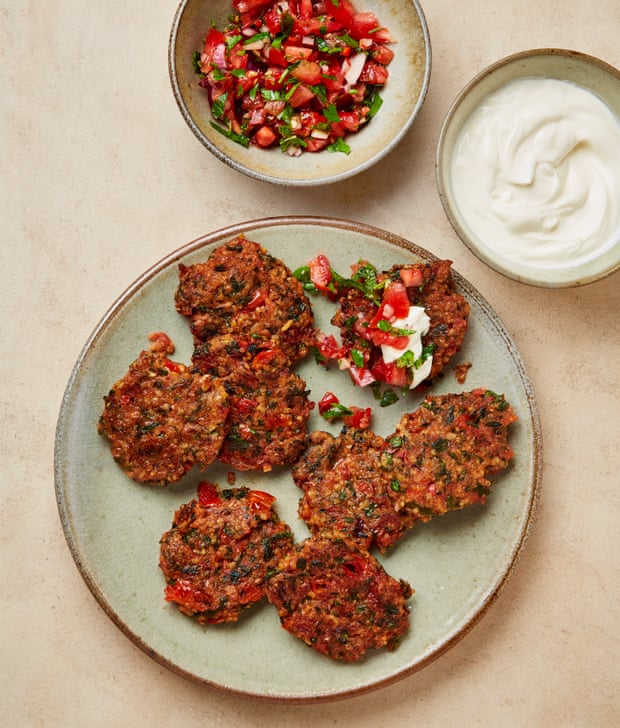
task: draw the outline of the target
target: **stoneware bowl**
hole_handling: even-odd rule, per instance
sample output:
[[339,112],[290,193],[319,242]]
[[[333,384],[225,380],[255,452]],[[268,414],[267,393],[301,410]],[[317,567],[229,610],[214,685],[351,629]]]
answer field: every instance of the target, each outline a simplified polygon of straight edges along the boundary
[[351,149],[349,154],[328,152],[308,153],[294,159],[277,148],[266,150],[255,147],[246,148],[228,139],[211,126],[212,117],[205,90],[198,85],[199,78],[194,69],[193,54],[202,47],[211,22],[221,29],[232,13],[232,0],[183,0],[178,7],[174,20],[169,41],[169,73],[175,98],[185,121],[202,144],[219,159],[239,171],[260,180],[286,185],[310,186],[336,182],[350,177],[370,167],[394,149],[408,131],[423,104],[429,83],[431,64],[431,50],[428,29],[423,12],[417,0],[359,0],[355,4],[358,10],[373,11],[397,40],[392,48],[396,54],[390,65],[390,77],[382,94],[383,104],[379,112],[363,130],[345,138]]
[[[448,217],[457,234],[473,253],[488,265],[504,275],[521,282],[542,287],[568,287],[581,285],[602,279],[620,268],[620,230],[603,252],[590,259],[576,262],[568,256],[552,265],[519,262],[501,256],[490,241],[484,241],[476,235],[456,201],[453,174],[453,160],[463,126],[488,96],[514,80],[536,77],[552,78],[570,82],[598,96],[618,119],[620,125],[620,71],[599,59],[572,50],[554,49],[536,49],[518,53],[505,58],[488,67],[467,84],[450,107],[441,129],[436,156],[436,180],[441,201]],[[610,190],[610,198],[620,199],[620,189]]]

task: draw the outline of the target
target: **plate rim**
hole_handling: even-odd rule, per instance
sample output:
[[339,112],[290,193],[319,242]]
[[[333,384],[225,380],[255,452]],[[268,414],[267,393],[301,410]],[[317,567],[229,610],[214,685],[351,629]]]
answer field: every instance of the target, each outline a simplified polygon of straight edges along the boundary
[[368,224],[340,218],[305,215],[288,215],[253,219],[223,227],[200,236],[170,252],[149,267],[118,295],[89,335],[73,366],[62,398],[56,426],[54,445],[54,487],[58,511],[66,542],[79,573],[102,610],[131,642],[159,664],[194,683],[216,689],[226,694],[272,703],[302,704],[326,702],[350,698],[386,687],[421,670],[450,650],[476,626],[497,599],[515,570],[529,536],[539,502],[542,476],[542,430],[534,391],[519,350],[501,319],[483,295],[454,269],[452,274],[458,286],[480,306],[508,348],[523,387],[532,431],[531,480],[526,517],[517,539],[513,543],[505,564],[480,600],[475,611],[461,627],[446,635],[446,639],[436,648],[416,662],[373,682],[335,692],[316,695],[278,695],[234,688],[195,674],[160,654],[128,626],[108,602],[82,556],[73,526],[70,509],[64,493],[64,463],[62,458],[65,448],[63,437],[69,419],[73,393],[83,365],[95,343],[133,295],[160,272],[182,258],[218,240],[273,226],[311,226],[337,228],[376,238],[403,248],[429,261],[438,259],[434,253],[399,235]]

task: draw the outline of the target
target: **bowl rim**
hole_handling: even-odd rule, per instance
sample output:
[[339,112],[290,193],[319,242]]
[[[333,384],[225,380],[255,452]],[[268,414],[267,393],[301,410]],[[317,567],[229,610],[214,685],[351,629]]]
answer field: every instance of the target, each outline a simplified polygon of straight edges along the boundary
[[185,10],[191,0],[180,0],[175,13],[168,40],[168,74],[176,103],[185,121],[197,139],[217,158],[228,166],[254,179],[279,185],[305,187],[317,186],[336,183],[350,178],[366,170],[388,155],[399,144],[410,129],[420,112],[429,90],[432,64],[432,49],[429,28],[420,0],[405,0],[411,3],[419,19],[424,45],[424,68],[419,95],[405,122],[394,136],[380,149],[363,161],[342,172],[309,178],[292,178],[255,170],[250,166],[232,159],[204,134],[189,112],[183,94],[178,78],[175,52],[179,29]]
[[440,128],[435,157],[435,178],[440,200],[446,215],[456,234],[471,252],[485,264],[506,277],[531,286],[551,288],[568,288],[586,285],[602,280],[620,270],[620,257],[610,265],[586,275],[563,280],[552,280],[536,274],[536,268],[532,267],[532,274],[519,273],[510,268],[509,264],[488,254],[464,229],[451,204],[446,171],[447,163],[444,153],[446,140],[456,113],[465,102],[471,91],[488,77],[501,70],[525,60],[540,57],[564,58],[576,61],[581,64],[595,66],[601,71],[617,79],[620,86],[620,69],[597,57],[578,50],[554,47],[541,47],[518,51],[503,57],[488,65],[471,78],[461,89],[451,103]]

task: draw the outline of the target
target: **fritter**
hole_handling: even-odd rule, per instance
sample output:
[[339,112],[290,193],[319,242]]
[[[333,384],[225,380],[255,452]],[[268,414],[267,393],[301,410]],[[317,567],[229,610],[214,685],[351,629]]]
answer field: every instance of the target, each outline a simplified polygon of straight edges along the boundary
[[[189,317],[198,352],[215,337],[224,337],[225,345],[207,346],[210,363],[221,376],[223,369],[229,371],[238,359],[244,359],[246,352],[251,358],[259,348],[279,349],[291,364],[306,355],[314,334],[313,326],[314,322],[311,306],[302,286],[285,264],[257,243],[240,236],[214,249],[206,262],[187,266],[179,265],[179,285],[175,294],[175,302],[178,312]],[[232,365],[214,358],[214,351],[222,356],[228,347]],[[200,370],[205,371],[204,363]]]
[[299,514],[315,536],[322,533],[354,539],[363,548],[378,547],[383,553],[418,521],[424,522],[450,511],[485,502],[491,486],[490,476],[508,467],[514,453],[508,443],[508,426],[518,418],[504,397],[483,389],[468,392],[427,397],[416,411],[403,415],[393,435],[383,438],[369,431],[344,428],[336,438],[327,433],[316,432],[311,435],[309,446],[292,470],[295,482],[304,492],[299,504]]
[[281,521],[274,507],[274,497],[267,493],[246,488],[220,489],[215,485],[205,481],[198,486],[199,497],[180,507],[175,513],[172,528],[162,535],[160,542],[160,567],[166,580],[165,599],[176,604],[180,611],[204,624],[236,621],[244,611],[263,598],[265,577],[276,564],[293,546],[293,538],[289,526]]
[[450,511],[485,502],[491,486],[490,476],[508,467],[514,453],[508,443],[509,426],[518,418],[504,397],[488,390],[477,389],[470,392],[426,397],[417,410],[402,417],[393,435],[387,438],[388,450],[397,478],[390,492],[398,510],[404,517],[424,521]]
[[409,609],[406,602],[414,591],[408,583],[390,576],[373,556],[347,539],[309,538],[284,555],[278,562],[275,571],[266,579],[266,597],[277,609],[283,628],[320,653],[335,659],[348,662],[360,660],[369,649],[387,648],[390,652],[397,648],[402,637],[409,630]]
[[109,441],[113,457],[130,478],[138,482],[155,485],[166,485],[178,480],[194,466],[204,469],[216,459],[225,437],[229,406],[229,398],[222,382],[194,372],[184,365],[170,360],[167,354],[175,350],[165,333],[152,336],[154,343],[151,350],[142,351],[136,361],[131,364],[126,375],[116,383],[104,398],[105,407],[98,423],[98,429]]
[[259,353],[252,361],[238,364],[234,371],[223,381],[230,401],[230,411],[226,434],[219,456],[220,460],[239,470],[256,470],[269,471],[274,467],[294,463],[307,445],[308,432],[307,423],[313,404],[309,399],[305,381],[285,365],[282,353],[268,350]]
[[295,482],[304,492],[297,511],[315,536],[332,534],[352,539],[367,549],[377,546],[382,553],[398,539],[408,525],[397,511],[389,490],[393,482],[398,483],[389,457],[386,453],[386,441],[369,430],[344,428],[341,434],[335,437],[328,433],[319,431],[311,433],[309,446],[291,471]]
[[[438,375],[461,348],[467,329],[470,307],[464,297],[457,292],[451,273],[451,260],[440,260],[435,262],[393,266],[389,271],[377,274],[377,282],[395,280],[405,284],[410,306],[422,306],[430,320],[428,332],[422,336],[422,346],[427,350],[432,349],[432,365],[427,380],[431,380]],[[382,358],[381,347],[369,342],[365,329],[379,311],[379,307],[363,291],[346,286],[338,298],[339,308],[330,321],[340,330],[341,341],[345,350],[368,352],[365,367],[372,371]]]

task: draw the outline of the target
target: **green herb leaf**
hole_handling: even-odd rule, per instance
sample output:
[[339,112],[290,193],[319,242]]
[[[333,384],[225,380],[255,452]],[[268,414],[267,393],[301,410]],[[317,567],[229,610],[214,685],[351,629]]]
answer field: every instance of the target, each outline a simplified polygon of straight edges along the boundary
[[355,349],[351,349],[351,357],[354,364],[356,366],[359,368],[363,368],[365,365],[364,357],[363,353]]
[[367,115],[367,119],[371,119],[377,114],[383,104],[383,100],[378,91],[374,90],[367,98],[367,102],[369,107],[369,111]]
[[249,147],[249,137],[235,133],[234,133],[230,127],[223,127],[211,121],[211,126],[220,133],[226,137],[237,143],[245,147]]
[[269,32],[259,32],[248,38],[243,41],[243,45],[247,45],[264,40],[269,40],[270,36]]
[[227,92],[223,93],[223,94],[213,101],[212,108],[212,112],[213,116],[217,119],[221,119],[224,115],[226,101],[228,96]]
[[329,122],[333,122],[338,123],[340,119],[337,108],[335,104],[332,103],[327,105],[324,110],[324,116]]
[[327,420],[337,419],[344,416],[348,416],[352,415],[352,411],[350,409],[339,403],[330,406],[328,409],[321,413],[321,416]]
[[382,395],[380,401],[380,407],[386,407],[391,405],[399,401],[399,397],[392,389],[387,389]]
[[382,318],[377,324],[377,328],[383,332],[390,333],[396,336],[401,336],[403,337],[413,335],[415,332],[415,330],[410,330],[402,328],[395,327],[388,321]]
[[227,50],[229,51],[238,43],[243,39],[241,34],[237,34],[226,38],[225,45]]
[[344,140],[339,136],[333,143],[327,146],[328,151],[333,152],[341,152],[345,154],[350,154],[351,150],[348,144],[344,142]]

